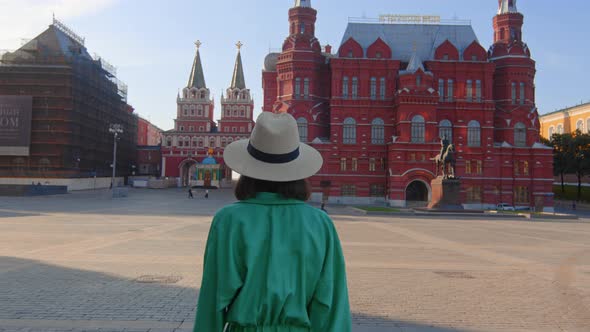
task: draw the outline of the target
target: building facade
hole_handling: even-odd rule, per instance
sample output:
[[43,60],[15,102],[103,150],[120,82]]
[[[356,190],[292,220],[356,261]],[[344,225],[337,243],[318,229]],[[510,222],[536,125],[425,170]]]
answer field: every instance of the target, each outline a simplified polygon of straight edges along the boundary
[[210,90],[206,86],[199,48],[201,44],[197,41],[197,50],[188,84],[177,97],[177,110],[174,129],[162,133],[162,166],[161,173],[163,177],[178,177],[182,186],[190,186],[218,187],[231,182],[231,169],[224,166],[223,159],[223,151],[226,145],[234,141],[248,138],[254,126],[253,115],[253,101],[245,82],[240,51],[242,44],[238,42],[238,52],[230,85],[225,95],[221,97],[221,118],[217,124],[214,120],[214,100],[211,96]]
[[124,131],[118,143],[117,175],[122,176],[130,174],[135,163],[137,135],[137,118],[126,101],[126,86],[116,78],[116,69],[99,57],[90,55],[81,38],[56,19],[48,29],[16,51],[4,54],[0,60],[0,96],[33,96],[30,154],[23,156],[0,155],[0,177],[11,183],[16,183],[14,179],[20,179],[28,184],[27,179],[47,179],[42,183],[58,183],[56,179],[74,179],[100,177],[110,177],[112,172],[113,146],[114,135],[108,132],[110,124],[121,124]]
[[144,117],[138,116],[138,123],[137,146],[156,146],[161,144],[161,136],[163,131],[148,120],[143,118]]
[[534,92],[535,63],[523,38],[522,29],[524,17],[517,9],[515,0],[500,0],[497,15],[493,18],[494,43],[486,53],[468,22],[444,22],[433,16],[420,17],[384,16],[378,21],[362,20],[349,22],[340,46],[334,54],[329,46],[322,47],[315,35],[316,11],[309,0],[296,0],[293,8],[289,9],[289,33],[282,46],[282,52],[268,54],[262,74],[264,94],[263,111],[291,113],[298,121],[301,139],[322,152],[325,166],[312,179],[315,200],[322,198],[335,203],[361,203],[386,202],[393,206],[425,205],[431,197],[430,183],[438,175],[432,159],[439,153],[441,138],[445,137],[455,146],[458,153],[457,172],[462,182],[462,200],[467,207],[485,208],[503,202],[519,206],[552,208],[552,150],[539,143],[539,124]]
[[541,136],[549,140],[553,134],[571,133],[578,130],[583,133],[590,133],[590,103],[584,103],[573,107],[563,109],[540,116],[541,130]]

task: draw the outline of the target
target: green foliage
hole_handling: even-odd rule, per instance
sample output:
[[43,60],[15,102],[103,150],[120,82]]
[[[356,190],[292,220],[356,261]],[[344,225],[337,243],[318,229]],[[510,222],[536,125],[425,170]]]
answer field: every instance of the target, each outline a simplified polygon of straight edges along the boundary
[[570,186],[566,185],[563,193],[560,186],[554,186],[553,188],[555,195],[555,200],[559,200],[568,201],[568,203],[572,201],[577,201],[586,202],[590,203],[590,187],[581,187],[581,199],[578,200],[578,186]]
[[578,179],[577,200],[582,200],[582,188],[581,183],[584,176],[590,173],[590,134],[581,132],[577,129],[574,133],[558,134],[554,134],[549,141],[545,140],[544,143],[553,147],[554,165],[554,176],[561,176],[561,193],[566,195],[566,188],[564,184],[564,174],[576,174]]
[[400,212],[400,210],[398,209],[389,208],[385,207],[369,207],[357,206],[354,208],[356,208],[369,212]]

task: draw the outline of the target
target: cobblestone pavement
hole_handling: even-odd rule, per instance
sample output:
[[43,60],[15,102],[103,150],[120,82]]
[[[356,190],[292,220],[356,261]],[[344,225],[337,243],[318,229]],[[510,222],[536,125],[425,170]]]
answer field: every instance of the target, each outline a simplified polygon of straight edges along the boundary
[[[202,256],[211,217],[215,210],[232,200],[230,191],[215,191],[207,201],[198,192],[190,201],[182,190],[132,190],[129,198],[111,200],[106,192],[83,192],[64,196],[29,198],[0,198],[0,332],[189,332],[192,328],[201,270]],[[590,222],[533,222],[524,220],[445,218],[427,218],[360,216],[345,208],[328,207],[336,223],[343,245],[347,262],[350,296],[356,332],[413,331],[590,331]]]

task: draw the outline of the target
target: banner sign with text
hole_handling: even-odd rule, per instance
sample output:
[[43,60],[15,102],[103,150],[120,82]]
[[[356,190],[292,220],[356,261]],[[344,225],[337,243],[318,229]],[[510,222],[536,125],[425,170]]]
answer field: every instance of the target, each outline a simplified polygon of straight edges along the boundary
[[0,156],[29,156],[30,151],[31,135],[32,107],[32,96],[0,96]]

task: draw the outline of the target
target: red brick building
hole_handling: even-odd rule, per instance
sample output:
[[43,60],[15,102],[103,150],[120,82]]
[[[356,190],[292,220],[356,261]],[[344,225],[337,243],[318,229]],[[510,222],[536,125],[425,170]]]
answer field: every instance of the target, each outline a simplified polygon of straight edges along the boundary
[[160,145],[161,141],[161,135],[163,131],[159,128],[146,119],[145,119],[140,116],[138,118],[138,123],[137,146],[155,146]]
[[[246,87],[240,51],[242,44],[238,42],[238,50],[231,83],[225,95],[221,97],[221,118],[218,126],[213,118],[214,108],[214,101],[206,85],[199,50],[200,42],[197,42],[197,51],[187,86],[182,91],[182,95],[177,95],[177,112],[174,129],[164,132],[162,136],[162,176],[180,178],[182,186],[198,180],[203,181],[207,187],[211,185],[211,181],[231,180],[231,170],[225,167],[222,156],[225,146],[233,141],[248,138],[254,125],[253,116],[253,100],[250,94],[250,90]],[[205,164],[211,165],[212,159],[208,158],[210,154],[221,167],[222,179],[206,178],[213,173],[197,172],[198,165],[203,165],[203,161],[207,159]],[[197,174],[205,175],[205,179],[196,179]]]
[[289,10],[289,35],[284,41],[281,53],[271,53],[266,57],[263,71],[264,111],[289,112],[298,120],[301,139],[317,148],[324,156],[324,166],[312,180],[316,199],[328,194],[330,202],[351,203],[386,202],[393,206],[422,205],[432,197],[430,183],[436,176],[435,164],[430,160],[439,153],[441,138],[446,136],[458,151],[457,172],[461,179],[463,201],[467,207],[485,207],[504,202],[520,206],[552,207],[552,150],[539,143],[539,124],[534,92],[535,63],[523,38],[523,15],[517,11],[516,0],[499,0],[499,10],[493,20],[494,43],[486,53],[468,22],[443,22],[436,16],[384,16],[375,21],[365,20],[349,23],[337,52],[333,54],[330,46],[322,47],[315,36],[316,10],[311,7],[311,0],[296,0],[294,7]]

